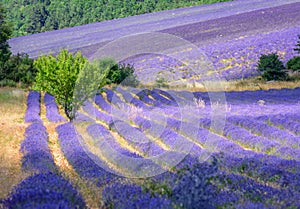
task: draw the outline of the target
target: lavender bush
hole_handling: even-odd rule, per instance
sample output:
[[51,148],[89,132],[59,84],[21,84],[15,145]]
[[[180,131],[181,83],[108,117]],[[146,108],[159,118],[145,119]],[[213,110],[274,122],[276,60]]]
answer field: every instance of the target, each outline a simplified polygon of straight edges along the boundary
[[55,101],[55,98],[51,95],[47,93],[45,93],[44,97],[44,101],[46,108],[46,116],[49,121],[54,122],[62,122],[66,121],[66,119],[60,115],[58,111],[58,107]]
[[35,91],[30,91],[28,96],[27,99],[27,109],[25,115],[25,119],[24,117],[25,122],[40,122],[40,98],[41,96],[39,92]]
[[3,205],[8,208],[20,209],[41,208],[47,208],[51,209],[60,208],[86,208],[86,205],[81,196],[78,192],[71,184],[71,183],[60,176],[56,174],[50,173],[41,173],[29,177],[25,179],[13,189],[12,194],[9,198],[3,201]]
[[23,153],[22,162],[22,168],[27,171],[46,172],[56,171],[56,169],[52,155],[48,146],[48,135],[46,129],[42,123],[33,123],[25,130],[25,138],[21,144],[21,152]]

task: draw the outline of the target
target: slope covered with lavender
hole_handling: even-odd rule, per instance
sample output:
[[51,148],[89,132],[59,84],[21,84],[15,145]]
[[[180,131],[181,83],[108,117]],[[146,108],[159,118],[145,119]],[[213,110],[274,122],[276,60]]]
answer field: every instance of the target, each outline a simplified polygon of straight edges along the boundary
[[[263,91],[225,92],[225,108],[221,112],[226,118],[223,124],[221,114],[215,114],[216,108],[224,103],[214,104],[217,92],[195,92],[153,89],[118,88],[113,90],[106,89],[102,94],[96,95],[94,100],[86,101],[74,121],[56,126],[60,149],[77,174],[99,187],[102,193],[104,207],[119,208],[194,208],[194,206],[208,208],[226,207],[249,208],[299,207],[300,183],[300,120],[298,99],[300,95],[300,88]],[[85,204],[77,190],[60,175],[48,145],[48,133],[41,119],[30,124],[26,130],[21,147],[23,153],[22,166],[24,170],[36,172],[33,176],[25,179],[15,187],[8,198],[2,201],[3,205],[13,208],[40,207],[54,208],[58,207],[85,208]],[[27,104],[36,106],[28,109],[26,114],[40,106],[40,94],[36,102]],[[31,92],[27,97],[30,101],[35,92]],[[51,106],[45,105],[47,111]]]
[[[226,92],[226,108],[223,113],[227,117],[224,125],[219,129],[212,123],[219,123],[220,117],[214,118],[213,94],[202,92],[170,91],[139,89],[118,89],[114,91],[109,90],[101,95],[96,96],[97,106],[90,106],[103,114],[108,114],[112,117],[107,121],[102,117],[96,117],[87,130],[94,142],[87,138],[83,137],[83,141],[96,149],[100,148],[99,152],[94,152],[102,162],[109,162],[111,166],[109,170],[127,176],[129,171],[138,173],[153,174],[146,170],[153,168],[149,160],[154,162],[163,167],[171,163],[167,161],[163,163],[156,160],[155,156],[161,157],[163,152],[173,152],[173,156],[185,154],[186,158],[173,167],[171,172],[167,170],[154,176],[146,178],[146,183],[113,182],[111,186],[104,187],[103,196],[106,206],[125,208],[142,206],[147,208],[157,204],[162,205],[166,208],[180,206],[191,209],[195,204],[200,207],[213,208],[220,206],[233,206],[237,208],[253,207],[257,208],[290,207],[299,207],[299,180],[300,164],[299,111],[298,98],[300,94],[299,88],[278,90],[238,92]],[[148,160],[148,164],[144,167],[134,167],[140,172],[134,171],[120,160],[121,156],[127,157],[131,155],[133,160]],[[150,142],[163,149],[159,152],[152,152],[152,155],[145,155],[141,149],[143,144],[154,150],[158,150],[154,146],[150,146]],[[129,102],[137,98],[140,94],[139,101],[145,104],[144,109]],[[125,152],[126,149],[141,154],[138,157]],[[140,190],[140,186],[146,191],[152,194],[152,199]],[[131,202],[123,198],[123,194],[132,195]],[[187,154],[184,145],[192,143]],[[93,110],[84,112],[94,117]],[[208,163],[210,158],[216,158],[215,162]],[[118,188],[122,188],[125,193],[120,194]],[[134,133],[138,130],[138,134],[131,135],[126,133]],[[127,120],[119,120],[127,116]],[[96,131],[97,126],[102,129]],[[68,132],[74,128],[64,130]],[[82,137],[83,132],[78,132]],[[75,128],[81,127],[76,124]],[[140,140],[134,136],[139,136]],[[116,151],[106,151],[111,149]]]

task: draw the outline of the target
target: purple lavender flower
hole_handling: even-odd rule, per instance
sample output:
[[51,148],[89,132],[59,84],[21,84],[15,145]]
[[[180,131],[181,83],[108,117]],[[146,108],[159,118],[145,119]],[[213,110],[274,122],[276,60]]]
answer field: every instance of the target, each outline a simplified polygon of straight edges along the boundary
[[26,129],[25,134],[25,139],[22,141],[21,146],[21,151],[24,155],[22,158],[22,168],[27,171],[31,171],[46,172],[55,171],[56,169],[52,155],[48,146],[48,135],[46,129],[43,125],[42,123],[33,123]]
[[119,121],[114,121],[114,122],[111,127],[112,128],[118,132],[128,143],[141,152],[148,156],[153,156],[158,155],[164,152],[164,151],[161,147],[156,144],[149,138],[140,130],[137,128],[133,127],[126,123],[122,121],[118,120]]
[[71,184],[71,183],[60,176],[53,173],[44,173],[31,176],[21,181],[21,183],[14,187],[9,197],[2,202],[5,207],[10,208],[47,208],[51,209],[58,208],[86,208],[86,205],[81,195]]
[[35,91],[30,91],[28,96],[27,99],[27,109],[25,115],[25,122],[39,122],[41,121],[40,116],[40,98],[41,96],[39,92]]
[[115,175],[105,170],[93,161],[92,157],[93,153],[87,154],[88,150],[84,149],[82,145],[79,140],[80,135],[76,130],[72,123],[68,123],[60,125],[56,128],[58,134],[60,145],[63,152],[67,159],[74,168],[78,174],[79,174],[83,177],[90,179],[97,179],[97,185],[101,186],[106,184],[110,182],[115,179],[117,179]]
[[54,122],[64,122],[67,120],[59,114],[57,105],[55,101],[55,98],[51,95],[45,92],[44,101],[46,108],[46,116],[49,121]]
[[[139,154],[131,152],[128,150],[122,147],[114,138],[111,134],[109,130],[108,130],[103,126],[99,124],[92,124],[87,127],[87,131],[89,134],[93,139],[98,141],[99,145],[98,149],[99,148],[104,147],[110,147],[106,149],[109,149],[113,151],[111,152],[115,152],[119,154],[120,154],[120,156],[124,155],[130,157],[137,158],[141,158],[141,156]],[[106,152],[106,150],[102,150],[105,152]],[[110,157],[112,156],[107,156]]]

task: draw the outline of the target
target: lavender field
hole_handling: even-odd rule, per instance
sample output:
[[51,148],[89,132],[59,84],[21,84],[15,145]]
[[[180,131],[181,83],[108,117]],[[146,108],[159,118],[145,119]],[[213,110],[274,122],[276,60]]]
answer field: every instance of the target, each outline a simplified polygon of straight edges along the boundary
[[[78,175],[96,185],[102,192],[102,206],[106,208],[216,208],[299,208],[300,182],[300,126],[299,103],[300,89],[289,89],[262,91],[234,92],[208,92],[166,91],[158,90],[118,88],[112,90],[106,89],[105,93],[96,95],[92,100],[86,101],[73,122],[66,122],[65,118],[59,114],[57,107],[51,95],[31,91],[28,96],[25,120],[28,123],[21,146],[22,158],[22,169],[36,174],[25,179],[15,187],[9,198],[3,201],[3,205],[9,208],[81,208],[86,207],[82,196],[60,172],[49,148],[49,134],[45,126],[54,125],[62,153]],[[226,101],[222,101],[222,96],[226,96]]]
[[[9,43],[13,53],[24,52],[34,57],[51,52],[56,54],[62,47],[74,52],[79,50],[88,58],[97,58],[97,51],[106,44],[123,37],[150,32],[159,32],[174,35],[195,44],[214,65],[213,69],[200,73],[192,73],[185,65],[162,54],[143,54],[133,57],[128,57],[125,61],[134,65],[137,70],[136,74],[140,80],[151,71],[155,70],[153,78],[145,81],[146,84],[155,82],[155,78],[169,78],[170,74],[168,69],[172,69],[173,76],[170,82],[175,83],[183,79],[185,83],[201,82],[211,78],[212,71],[222,79],[229,80],[252,77],[257,75],[256,64],[261,54],[274,53],[279,54],[284,63],[296,54],[293,50],[297,40],[297,36],[300,32],[300,18],[298,14],[300,9],[299,1],[295,0],[283,1],[276,0],[268,1],[257,0],[255,1],[245,0],[234,1],[196,7],[178,9],[142,15],[81,26],[10,39]],[[195,54],[200,53],[193,49],[187,48],[173,53],[180,54]]]
[[[139,84],[136,88],[119,84],[106,85],[85,101],[76,112],[74,119],[70,120],[50,93],[31,90],[21,92],[9,89],[0,89],[0,111],[0,146],[4,147],[0,153],[0,185],[8,187],[0,191],[0,208],[47,208],[168,209],[230,208],[275,209],[284,208],[295,209],[300,207],[300,91],[299,82],[294,82],[296,88],[286,88],[284,81],[278,84],[281,88],[276,89],[271,87],[276,81],[267,82],[268,90],[256,83],[260,90],[228,90],[227,84],[258,76],[257,63],[262,54],[277,53],[284,64],[297,53],[294,49],[300,34],[300,0],[233,0],[233,1],[146,14],[9,39],[12,54],[27,52],[32,59],[51,52],[57,54],[63,47],[72,52],[80,51],[90,61],[110,56],[120,63],[133,65]],[[78,78],[74,88],[74,97],[80,97],[84,85],[91,81]],[[16,164],[12,172],[4,161]],[[167,86],[158,86],[157,79],[162,79]],[[81,76],[89,78],[86,70]],[[6,150],[10,145],[12,150]]]

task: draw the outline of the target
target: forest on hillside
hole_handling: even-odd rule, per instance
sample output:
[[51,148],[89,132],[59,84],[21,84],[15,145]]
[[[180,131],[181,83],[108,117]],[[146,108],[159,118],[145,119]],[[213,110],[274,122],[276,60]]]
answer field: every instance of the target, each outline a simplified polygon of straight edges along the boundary
[[7,15],[8,21],[12,24],[13,28],[12,37],[27,35],[41,32],[54,30],[97,22],[107,20],[125,17],[135,15],[159,11],[176,8],[192,6],[211,3],[229,1],[227,0],[149,0],[96,0],[98,1],[90,0],[0,0],[0,4],[2,2],[8,11]]

